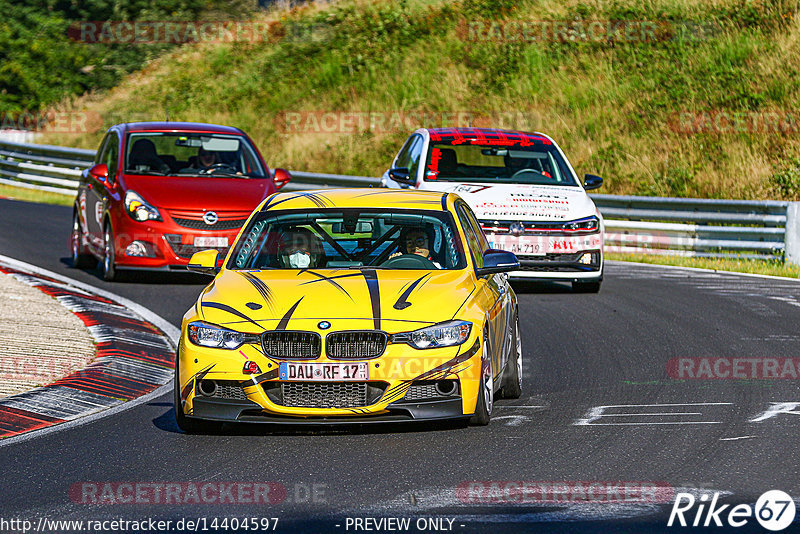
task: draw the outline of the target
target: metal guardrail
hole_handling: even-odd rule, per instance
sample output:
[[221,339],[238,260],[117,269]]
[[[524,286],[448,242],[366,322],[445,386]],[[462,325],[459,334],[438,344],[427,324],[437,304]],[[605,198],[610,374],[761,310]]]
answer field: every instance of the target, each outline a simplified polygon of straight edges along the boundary
[[795,254],[799,220],[790,215],[790,209],[795,203],[779,201],[756,201],[601,195],[590,195],[605,218],[605,249],[611,252],[661,254],[708,257],[729,257],[796,261]]
[[[784,260],[800,265],[800,202],[725,200],[603,195],[590,195],[605,218],[605,250],[611,252],[661,254],[708,257],[727,257]],[[71,195],[75,194],[81,170],[90,165],[95,155],[94,151],[0,140],[0,183]],[[340,187],[380,187],[380,178],[291,171],[292,180],[283,190]]]

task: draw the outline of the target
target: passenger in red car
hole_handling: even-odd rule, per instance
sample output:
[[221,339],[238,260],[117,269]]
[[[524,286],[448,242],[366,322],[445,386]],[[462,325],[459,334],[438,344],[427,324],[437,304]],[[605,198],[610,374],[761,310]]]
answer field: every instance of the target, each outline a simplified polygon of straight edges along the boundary
[[170,170],[168,165],[158,157],[154,143],[148,139],[140,139],[135,141],[131,149],[130,161],[129,166],[131,170],[168,172]]

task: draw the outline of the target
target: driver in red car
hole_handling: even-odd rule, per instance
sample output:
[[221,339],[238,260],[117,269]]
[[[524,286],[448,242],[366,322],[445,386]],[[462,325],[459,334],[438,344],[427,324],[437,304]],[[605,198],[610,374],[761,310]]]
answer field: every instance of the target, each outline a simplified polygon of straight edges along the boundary
[[217,152],[212,151],[208,151],[201,147],[198,151],[198,153],[193,163],[188,167],[183,169],[179,172],[187,172],[207,170],[209,169],[218,162]]

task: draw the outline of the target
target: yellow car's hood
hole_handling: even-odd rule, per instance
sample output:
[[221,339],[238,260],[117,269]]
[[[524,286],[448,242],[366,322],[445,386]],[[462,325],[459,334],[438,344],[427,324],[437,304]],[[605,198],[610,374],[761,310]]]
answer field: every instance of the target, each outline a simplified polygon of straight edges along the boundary
[[433,323],[451,320],[474,288],[474,282],[468,271],[460,270],[445,271],[389,270],[339,270],[295,270],[225,271],[206,289],[199,302],[200,312],[205,320],[217,324],[241,323],[240,330],[279,329],[291,328],[290,321],[297,319],[313,319],[324,320],[347,319],[349,325],[359,324],[358,328],[403,331],[406,322]]

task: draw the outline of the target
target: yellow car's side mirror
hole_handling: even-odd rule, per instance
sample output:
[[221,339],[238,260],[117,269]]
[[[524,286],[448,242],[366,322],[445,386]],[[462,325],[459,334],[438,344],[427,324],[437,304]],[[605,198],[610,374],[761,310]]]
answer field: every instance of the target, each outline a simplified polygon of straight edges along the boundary
[[220,269],[217,265],[217,260],[219,252],[220,251],[212,249],[197,252],[193,254],[187,266],[187,270],[194,272],[213,276],[217,274]]

